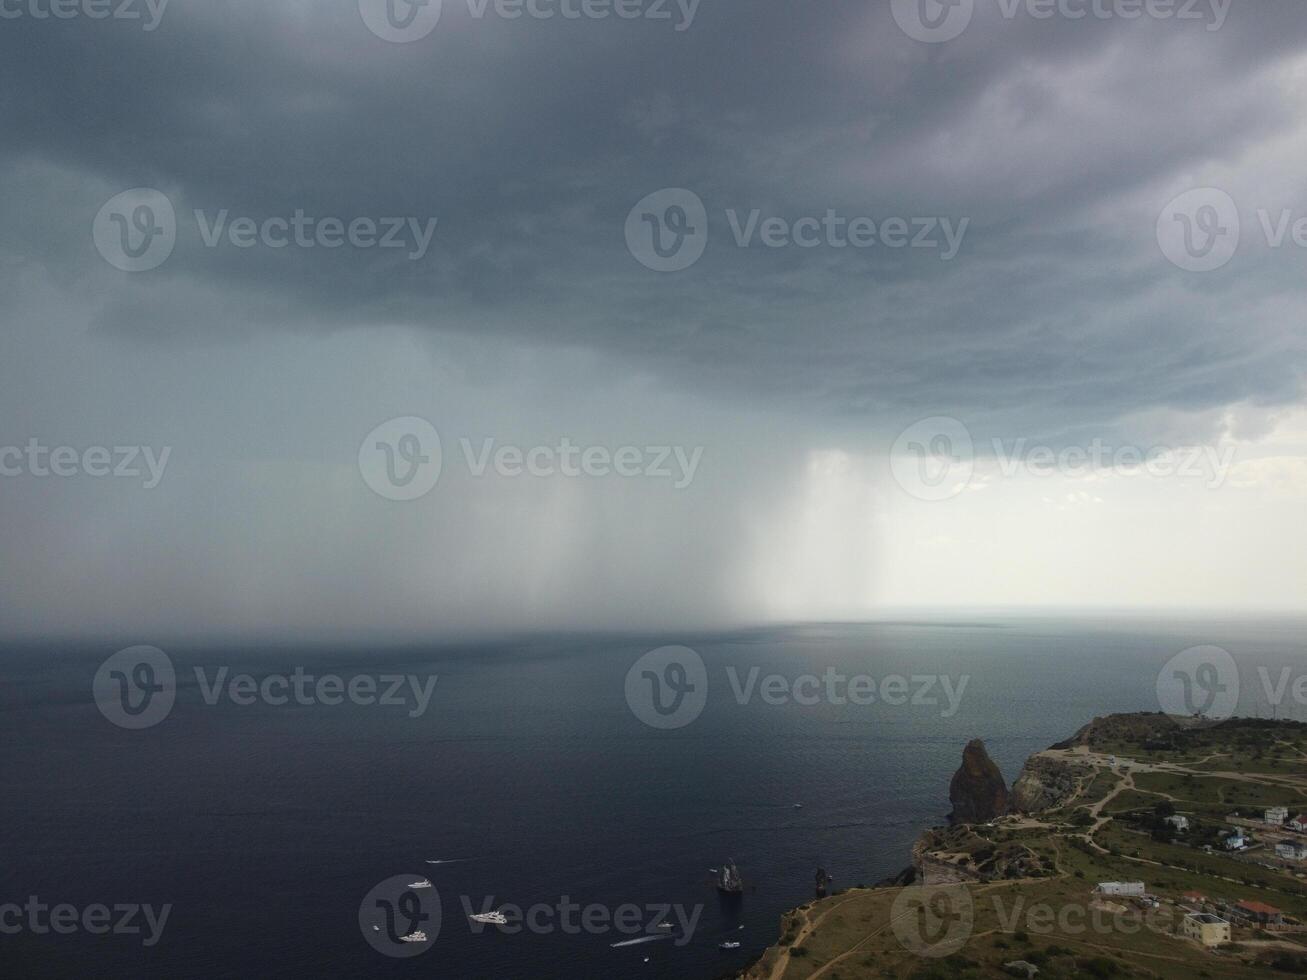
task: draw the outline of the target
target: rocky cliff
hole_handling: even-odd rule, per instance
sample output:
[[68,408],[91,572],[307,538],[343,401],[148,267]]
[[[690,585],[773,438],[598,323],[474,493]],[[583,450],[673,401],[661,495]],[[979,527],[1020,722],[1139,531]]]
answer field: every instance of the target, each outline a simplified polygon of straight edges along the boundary
[[974,739],[965,747],[961,766],[954,775],[950,784],[949,797],[953,807],[948,819],[953,824],[987,823],[1008,812],[1009,804],[1007,787],[999,768],[988,755],[982,740]]
[[1074,795],[1083,779],[1087,778],[1092,774],[1087,766],[1041,755],[1034,755],[1028,760],[1013,785],[1010,800],[1012,810],[1017,813],[1033,814],[1061,806]]

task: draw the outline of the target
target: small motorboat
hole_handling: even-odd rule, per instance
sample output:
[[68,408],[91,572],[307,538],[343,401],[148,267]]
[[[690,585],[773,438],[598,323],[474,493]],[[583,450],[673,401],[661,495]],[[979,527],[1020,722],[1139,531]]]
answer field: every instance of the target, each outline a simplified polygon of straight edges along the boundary
[[407,887],[411,889],[427,889],[433,887],[430,880],[425,878],[407,885]]
[[740,948],[741,943],[737,941],[726,941],[719,944],[719,949],[724,950],[732,950]]

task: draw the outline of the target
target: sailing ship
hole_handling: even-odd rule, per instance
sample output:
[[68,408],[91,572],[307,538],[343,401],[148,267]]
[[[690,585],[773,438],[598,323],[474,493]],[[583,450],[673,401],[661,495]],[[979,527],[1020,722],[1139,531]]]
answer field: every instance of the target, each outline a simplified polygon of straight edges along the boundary
[[718,873],[716,887],[721,893],[729,895],[740,895],[743,891],[743,883],[737,868],[733,860],[729,858]]

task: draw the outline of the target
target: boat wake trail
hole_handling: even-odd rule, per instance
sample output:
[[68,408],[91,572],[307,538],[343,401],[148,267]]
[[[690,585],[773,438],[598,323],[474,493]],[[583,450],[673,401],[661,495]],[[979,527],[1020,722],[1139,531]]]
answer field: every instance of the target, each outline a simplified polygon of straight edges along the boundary
[[647,936],[610,944],[610,948],[615,948],[626,947],[673,938],[669,935],[654,935],[652,936]]

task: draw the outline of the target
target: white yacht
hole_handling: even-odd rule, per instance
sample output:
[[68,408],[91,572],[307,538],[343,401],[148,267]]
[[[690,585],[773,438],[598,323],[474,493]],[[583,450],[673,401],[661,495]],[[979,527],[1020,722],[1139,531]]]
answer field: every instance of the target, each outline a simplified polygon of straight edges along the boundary
[[424,879],[408,884],[407,888],[416,889],[425,889],[433,887],[429,879]]
[[500,910],[496,910],[488,913],[473,914],[469,916],[470,920],[485,924],[504,925],[508,924],[508,920]]
[[741,943],[737,941],[727,941],[720,944],[719,948],[723,950],[731,950],[740,948]]
[[419,930],[407,935],[401,937],[401,941],[408,943],[414,943],[427,942],[428,938],[425,932]]

